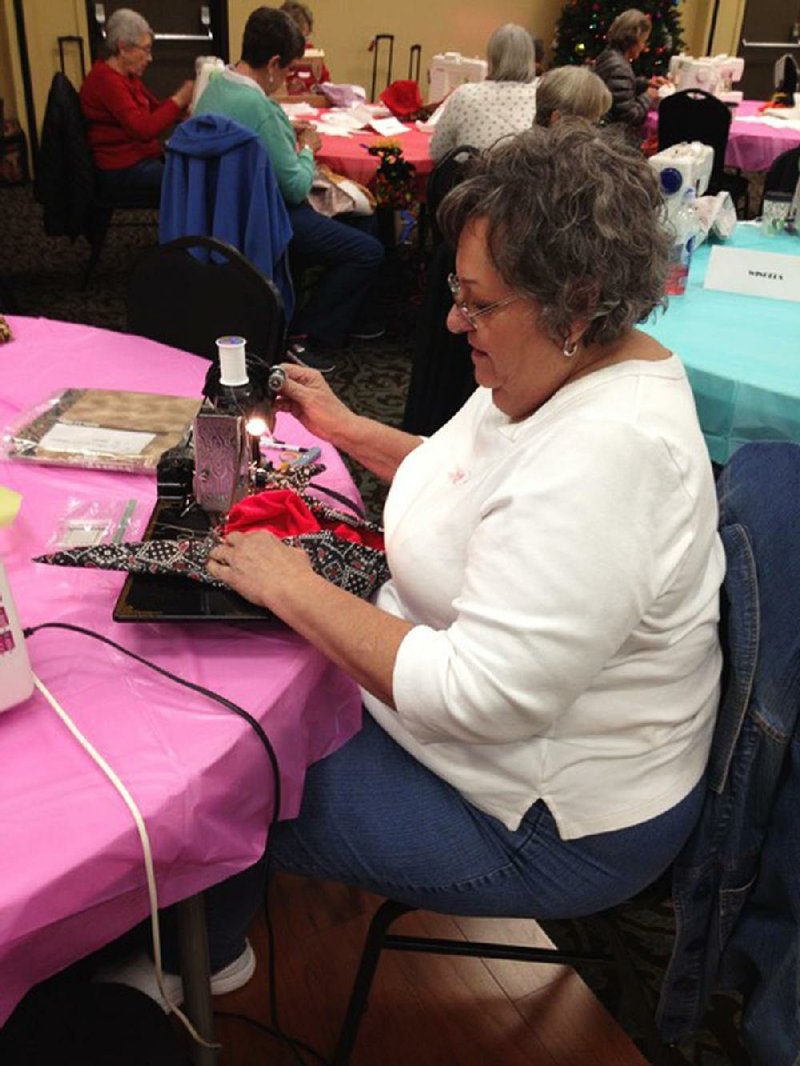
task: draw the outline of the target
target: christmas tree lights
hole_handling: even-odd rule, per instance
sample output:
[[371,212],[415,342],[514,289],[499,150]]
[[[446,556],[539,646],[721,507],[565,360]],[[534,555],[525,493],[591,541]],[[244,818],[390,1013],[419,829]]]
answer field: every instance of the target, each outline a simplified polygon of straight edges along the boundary
[[670,57],[684,48],[679,0],[642,0],[638,3],[627,3],[616,0],[568,0],[563,8],[557,24],[554,46],[553,66],[582,65],[593,60],[604,49],[607,30],[617,15],[634,6],[650,17],[652,27],[647,50],[633,63],[637,75],[651,76],[655,74],[666,75]]

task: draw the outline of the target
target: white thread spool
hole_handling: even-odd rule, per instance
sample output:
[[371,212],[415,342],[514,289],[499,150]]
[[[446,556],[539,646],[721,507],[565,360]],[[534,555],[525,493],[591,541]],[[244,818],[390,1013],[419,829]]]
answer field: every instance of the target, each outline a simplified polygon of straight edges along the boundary
[[216,340],[219,355],[220,373],[220,385],[234,387],[248,384],[249,380],[246,364],[245,351],[246,340],[238,336],[224,336]]

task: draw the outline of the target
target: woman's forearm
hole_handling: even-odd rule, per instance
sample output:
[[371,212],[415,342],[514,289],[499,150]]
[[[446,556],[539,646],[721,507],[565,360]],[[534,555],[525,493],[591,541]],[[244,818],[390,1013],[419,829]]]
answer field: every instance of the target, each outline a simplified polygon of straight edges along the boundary
[[392,689],[394,665],[399,646],[412,625],[333,585],[325,579],[313,573],[309,573],[269,595],[269,607],[293,629],[313,644],[360,685],[389,706],[394,706]]
[[384,481],[391,481],[399,465],[406,456],[422,443],[422,438],[416,436],[361,416],[353,416],[331,442],[340,450],[345,452]]

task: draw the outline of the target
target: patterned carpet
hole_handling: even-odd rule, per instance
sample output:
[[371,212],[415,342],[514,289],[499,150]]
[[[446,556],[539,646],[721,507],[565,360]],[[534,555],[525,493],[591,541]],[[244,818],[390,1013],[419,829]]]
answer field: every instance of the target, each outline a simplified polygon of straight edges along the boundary
[[[73,243],[64,238],[47,238],[43,233],[40,210],[29,187],[0,187],[0,231],[2,239],[0,310],[90,324],[114,330],[125,330],[125,298],[127,278],[138,254],[156,242],[155,214],[141,211],[138,226],[112,226],[95,276],[86,289],[80,288],[89,248],[82,238]],[[398,426],[402,419],[411,360],[412,336],[419,296],[419,275],[414,256],[402,249],[389,258],[377,298],[388,322],[386,335],[377,342],[358,342],[340,351],[337,369],[330,379],[335,390],[354,410]],[[671,906],[667,902],[655,908],[629,911],[622,924],[625,937],[633,949],[643,982],[655,994],[669,954],[673,925]],[[745,1066],[750,1061],[738,1045],[732,1020],[736,1007],[722,996],[714,1001],[707,1020],[709,1026],[684,1048],[677,1060],[699,1066]],[[385,490],[374,477],[356,465],[352,470],[370,516],[379,520]],[[613,1013],[617,1014],[619,992],[614,980],[587,969],[583,976]],[[549,922],[548,931],[557,942],[567,942],[571,933],[565,923]],[[637,1034],[624,1017],[620,1019],[636,1039]]]

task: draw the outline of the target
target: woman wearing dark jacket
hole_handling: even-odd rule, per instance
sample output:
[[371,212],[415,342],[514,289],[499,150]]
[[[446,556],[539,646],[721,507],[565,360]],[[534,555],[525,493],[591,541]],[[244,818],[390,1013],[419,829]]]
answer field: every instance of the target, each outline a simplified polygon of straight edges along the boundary
[[666,80],[660,77],[648,78],[635,76],[631,63],[646,49],[651,30],[650,18],[638,9],[628,9],[619,15],[613,22],[608,32],[606,49],[596,58],[594,71],[606,84],[612,95],[613,103],[608,117],[611,122],[624,124],[633,132],[644,123],[648,111],[658,103],[658,87]]

